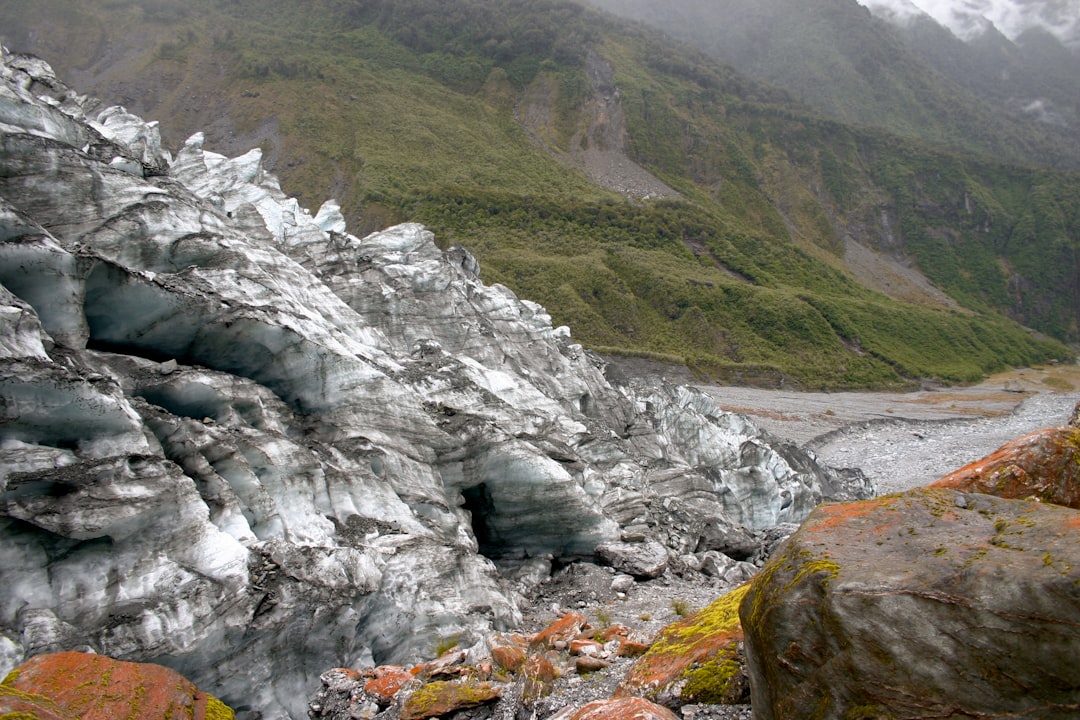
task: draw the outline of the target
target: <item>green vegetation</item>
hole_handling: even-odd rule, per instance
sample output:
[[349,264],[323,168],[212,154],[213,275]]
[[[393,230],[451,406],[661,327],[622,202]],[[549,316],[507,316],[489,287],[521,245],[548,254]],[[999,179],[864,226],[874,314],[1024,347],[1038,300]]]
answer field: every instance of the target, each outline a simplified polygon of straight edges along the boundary
[[[924,376],[963,383],[1004,368],[1071,356],[1064,342],[1080,341],[1080,176],[992,162],[825,120],[793,105],[784,95],[636,28],[562,1],[320,0],[299,4],[276,0],[93,0],[73,9],[68,1],[0,2],[8,46],[32,34],[48,48],[65,47],[65,57],[47,57],[61,73],[77,67],[100,78],[105,96],[116,83],[128,88],[130,109],[160,120],[169,145],[206,127],[229,127],[237,146],[227,150],[208,140],[210,150],[239,152],[261,142],[287,190],[313,209],[328,196],[340,200],[356,235],[409,219],[427,223],[443,246],[459,243],[478,256],[486,282],[499,282],[548,308],[556,325],[569,325],[577,341],[602,351],[684,363],[703,377],[727,381],[831,388],[905,386]],[[676,200],[630,200],[595,185],[563,161],[585,121],[591,63],[603,61],[614,70],[633,158],[681,194]],[[851,237],[917,268],[948,296],[891,297],[869,287],[844,255]],[[542,118],[528,134],[517,119],[528,112]]]
[[679,599],[674,599],[672,602],[672,609],[675,614],[680,617],[685,617],[692,613],[689,605],[686,601]]

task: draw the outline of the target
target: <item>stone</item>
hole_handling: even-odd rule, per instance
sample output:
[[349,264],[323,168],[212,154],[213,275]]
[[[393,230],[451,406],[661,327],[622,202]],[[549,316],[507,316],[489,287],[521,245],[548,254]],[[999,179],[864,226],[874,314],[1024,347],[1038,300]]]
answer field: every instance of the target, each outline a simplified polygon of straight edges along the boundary
[[956,505],[957,491],[940,487],[920,489],[861,502],[818,507],[754,579],[741,607],[755,716],[763,720],[792,720],[813,714],[818,717],[1076,717],[1080,705],[1080,543],[1076,541],[1080,512],[1048,503],[966,494],[968,508]]
[[546,696],[552,692],[554,682],[559,675],[555,666],[549,658],[540,654],[533,654],[528,657],[522,668],[521,675],[523,684],[522,697],[526,702],[533,701]]
[[415,675],[403,666],[379,666],[373,670],[373,676],[364,683],[363,689],[367,696],[371,697],[380,707],[385,707],[390,705],[400,690],[413,681]]
[[604,645],[591,639],[576,639],[571,641],[568,649],[571,656],[577,656],[581,655],[590,656],[598,656],[604,652]]
[[401,720],[421,720],[448,715],[454,712],[480,706],[497,700],[501,695],[501,690],[489,682],[476,683],[466,680],[462,681],[437,681],[425,684],[410,695],[403,704],[399,716]]
[[749,589],[749,585],[743,585],[722,596],[702,610],[664,628],[647,652],[639,658],[616,690],[616,697],[642,696],[671,708],[690,703],[733,704],[745,702],[750,694],[742,647],[743,631],[739,615],[739,606]]
[[985,493],[1005,498],[1026,498],[1080,509],[1080,427],[1063,426],[1035,431],[1007,443],[986,457],[969,464],[936,481],[932,486],[954,489],[963,492]]
[[[60,718],[75,717],[85,720],[112,720],[123,717],[139,717],[152,718],[185,717],[194,720],[232,720],[234,712],[217,699],[202,692],[193,684],[175,671],[158,665],[124,662],[89,653],[64,652],[35,656],[15,669],[0,686],[0,703],[18,693],[17,697],[44,698],[41,719],[46,720],[51,712]],[[37,712],[29,710],[10,710],[14,712]]]
[[612,698],[592,702],[578,709],[568,708],[552,716],[551,720],[679,720],[677,716],[665,707],[655,704],[642,698]]
[[597,558],[619,571],[641,579],[651,579],[659,577],[668,569],[669,555],[666,547],[654,539],[641,543],[609,542],[596,547]]
[[744,528],[720,522],[714,519],[709,519],[705,524],[701,531],[695,552],[714,551],[720,552],[735,560],[745,560],[753,556],[759,549],[761,544],[754,535],[749,532]]
[[491,648],[491,656],[494,663],[501,669],[510,673],[517,673],[524,664],[526,657],[524,650],[515,646],[499,645]]
[[575,671],[580,675],[596,672],[604,669],[610,666],[610,662],[601,658],[592,656],[583,656],[575,657],[574,664]]
[[588,623],[587,618],[579,612],[569,612],[550,624],[535,636],[530,642],[530,647],[534,649],[539,648],[554,648],[556,642],[562,642],[564,646],[577,637]]
[[621,573],[616,575],[612,578],[611,585],[611,590],[617,592],[628,593],[634,586],[636,581],[632,575]]

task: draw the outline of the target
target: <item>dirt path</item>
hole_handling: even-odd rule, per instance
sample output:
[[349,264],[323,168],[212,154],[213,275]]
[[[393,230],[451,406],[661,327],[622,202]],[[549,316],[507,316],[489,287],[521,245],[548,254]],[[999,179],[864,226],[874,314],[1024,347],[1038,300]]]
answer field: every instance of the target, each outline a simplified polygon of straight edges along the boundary
[[723,408],[748,415],[769,432],[813,449],[829,465],[860,468],[872,479],[880,492],[891,492],[931,482],[950,471],[984,456],[1007,441],[1032,430],[1065,423],[1080,398],[1080,365],[1061,365],[1004,372],[974,386],[907,393],[856,392],[812,393],[733,387],[702,387],[716,398]]

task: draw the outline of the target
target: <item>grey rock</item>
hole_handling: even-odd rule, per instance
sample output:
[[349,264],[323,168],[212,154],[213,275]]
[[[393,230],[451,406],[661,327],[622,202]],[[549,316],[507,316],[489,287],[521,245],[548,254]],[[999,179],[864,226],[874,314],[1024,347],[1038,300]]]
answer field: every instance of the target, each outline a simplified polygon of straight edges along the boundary
[[621,573],[615,575],[611,581],[611,590],[615,592],[627,593],[633,588],[636,582],[635,578],[631,575]]
[[654,540],[641,543],[610,542],[596,546],[596,553],[599,558],[619,571],[640,579],[650,579],[659,577],[667,570],[669,562],[668,548]]
[[952,490],[922,488],[858,504],[832,504],[818,508],[759,573],[740,608],[756,717],[777,720],[805,718],[807,708],[821,708],[825,717],[879,716],[902,717],[1017,717],[1068,718],[1077,715],[1076,686],[1080,654],[1080,549],[1072,529],[1080,519],[1078,511],[1054,505],[971,494],[969,509],[958,508]]

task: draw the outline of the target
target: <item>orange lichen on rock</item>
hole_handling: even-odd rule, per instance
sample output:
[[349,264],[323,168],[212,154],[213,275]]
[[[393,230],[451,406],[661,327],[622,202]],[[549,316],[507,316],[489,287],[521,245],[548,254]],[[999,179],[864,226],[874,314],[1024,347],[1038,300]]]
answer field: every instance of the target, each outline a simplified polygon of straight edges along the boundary
[[189,718],[193,720],[231,720],[234,713],[218,700],[198,690],[195,685],[173,670],[158,665],[118,661],[105,656],[75,652],[65,652],[34,657],[19,667],[16,675],[7,686],[12,689],[46,697],[67,714],[86,720],[115,720],[119,718]]
[[575,612],[569,612],[554,622],[535,636],[530,643],[530,648],[547,648],[554,647],[556,642],[563,642],[568,643],[579,635],[584,627],[588,624],[585,616]]
[[529,700],[535,699],[549,695],[553,688],[553,683],[558,676],[558,672],[554,664],[546,657],[542,655],[532,655],[525,662],[521,673],[524,679],[523,697]]
[[947,475],[931,485],[966,492],[975,492],[1015,499],[1031,498],[1080,510],[1080,428],[1067,426],[1035,431],[1007,443],[990,455],[967,465]]
[[403,687],[414,679],[413,675],[406,667],[396,666],[379,666],[373,672],[373,676],[364,685],[364,692],[373,698],[381,706],[387,706],[392,702],[395,696]]
[[886,508],[894,502],[895,496],[884,496],[874,499],[855,502],[827,503],[820,505],[815,509],[819,519],[809,529],[814,532],[827,532],[839,525],[844,525],[856,518],[873,514],[882,508]]
[[492,659],[497,666],[506,672],[517,673],[525,663],[526,656],[524,651],[520,648],[515,646],[500,645],[492,648],[491,653]]

